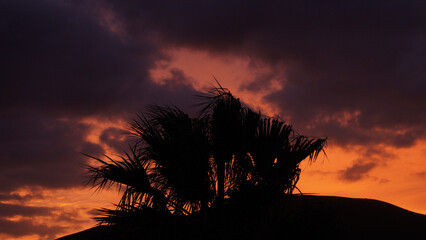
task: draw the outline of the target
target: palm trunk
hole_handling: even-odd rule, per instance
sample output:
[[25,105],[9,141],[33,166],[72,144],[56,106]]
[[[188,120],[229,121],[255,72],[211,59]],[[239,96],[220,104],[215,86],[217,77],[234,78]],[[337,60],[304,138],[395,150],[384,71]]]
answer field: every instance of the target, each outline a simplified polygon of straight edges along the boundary
[[218,188],[217,195],[217,204],[219,208],[222,208],[224,204],[224,197],[225,179],[225,163],[224,159],[218,159],[217,172],[217,184],[218,182],[217,190]]
[[217,161],[217,190],[216,211],[216,230],[217,234],[223,238],[224,238],[223,234],[224,234],[223,230],[224,226],[224,201],[225,179],[225,158],[218,158]]

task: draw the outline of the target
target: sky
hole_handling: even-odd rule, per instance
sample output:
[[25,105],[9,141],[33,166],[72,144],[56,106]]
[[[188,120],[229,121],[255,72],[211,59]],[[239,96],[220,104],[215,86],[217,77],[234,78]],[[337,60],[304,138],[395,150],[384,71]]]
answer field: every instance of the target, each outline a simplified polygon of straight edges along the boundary
[[113,206],[121,196],[113,189],[99,194],[84,184],[87,165],[94,162],[79,153],[97,155],[122,153],[126,146],[128,122],[150,104],[173,104],[193,114],[197,113],[194,96],[209,89],[215,84],[214,77],[247,105],[269,116],[277,116],[289,123],[302,135],[328,138],[327,157],[321,155],[314,164],[302,164],[302,172],[298,187],[305,193],[376,199],[388,202],[409,210],[426,214],[426,60],[426,2],[413,0],[397,1],[388,0],[366,1],[237,1],[195,1],[37,0],[0,0],[0,239],[50,239],[86,229],[95,225],[96,208]]

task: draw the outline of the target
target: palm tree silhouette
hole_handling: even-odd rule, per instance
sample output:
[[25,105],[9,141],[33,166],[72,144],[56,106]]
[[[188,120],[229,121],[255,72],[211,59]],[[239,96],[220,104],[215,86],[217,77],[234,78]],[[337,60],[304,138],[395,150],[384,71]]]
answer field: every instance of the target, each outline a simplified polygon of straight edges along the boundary
[[299,135],[287,124],[277,118],[265,117],[245,106],[226,89],[220,85],[204,95],[200,96],[202,109],[199,117],[193,118],[176,107],[151,106],[131,124],[131,131],[137,138],[133,146],[118,160],[114,160],[109,157],[105,160],[90,156],[100,162],[100,166],[88,166],[89,176],[88,183],[100,190],[116,185],[123,190],[123,195],[115,210],[103,209],[104,215],[98,218],[99,221],[112,224],[117,223],[121,217],[139,213],[148,215],[152,213],[171,215],[190,215],[210,209],[221,209],[230,202],[240,204],[248,199],[261,198],[265,203],[277,200],[286,194],[292,194],[299,179],[300,171],[299,165],[305,158],[313,162],[326,147],[326,138],[310,138]]

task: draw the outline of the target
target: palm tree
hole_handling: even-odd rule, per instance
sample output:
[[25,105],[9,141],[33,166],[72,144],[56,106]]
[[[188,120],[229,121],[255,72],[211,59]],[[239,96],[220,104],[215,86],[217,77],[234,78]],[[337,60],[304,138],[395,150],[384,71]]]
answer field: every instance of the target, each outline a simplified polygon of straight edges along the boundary
[[108,157],[104,160],[92,157],[100,162],[101,166],[89,166],[89,183],[101,190],[115,185],[124,190],[123,195],[115,210],[103,209],[105,215],[98,220],[114,224],[119,217],[130,213],[141,213],[154,212],[172,215],[188,215],[216,207],[222,208],[228,201],[244,201],[244,199],[261,196],[268,201],[278,199],[285,194],[292,194],[298,181],[300,173],[299,164],[306,158],[313,162],[326,147],[326,138],[310,138],[296,134],[291,126],[276,118],[265,117],[242,105],[240,101],[220,85],[201,97],[203,108],[199,117],[192,118],[176,107],[151,106],[135,120],[131,123],[131,132],[138,138],[128,152],[117,161]]

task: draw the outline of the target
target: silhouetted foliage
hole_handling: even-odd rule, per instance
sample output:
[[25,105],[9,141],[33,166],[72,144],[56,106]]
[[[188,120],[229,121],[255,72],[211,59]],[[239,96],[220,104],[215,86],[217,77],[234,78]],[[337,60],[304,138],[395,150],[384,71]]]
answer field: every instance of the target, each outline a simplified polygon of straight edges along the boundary
[[142,113],[131,123],[131,131],[137,138],[130,151],[118,160],[93,158],[100,162],[101,166],[89,166],[89,184],[101,190],[116,185],[124,191],[116,210],[103,209],[103,215],[97,218],[100,222],[115,224],[143,216],[151,216],[154,212],[158,216],[186,216],[205,214],[202,216],[216,216],[215,209],[228,209],[232,206],[246,206],[252,204],[273,204],[284,195],[292,194],[299,179],[300,171],[299,165],[305,158],[313,162],[325,148],[327,138],[310,138],[299,135],[287,124],[277,118],[265,117],[245,106],[226,89],[220,86],[200,97],[202,109],[198,118],[192,118],[186,113],[175,107],[150,106],[146,112]]

